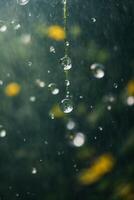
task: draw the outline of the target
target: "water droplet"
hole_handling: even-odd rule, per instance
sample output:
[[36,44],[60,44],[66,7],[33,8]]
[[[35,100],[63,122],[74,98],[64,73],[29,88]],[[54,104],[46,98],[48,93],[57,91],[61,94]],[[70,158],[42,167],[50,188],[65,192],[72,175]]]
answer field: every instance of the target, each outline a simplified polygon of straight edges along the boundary
[[0,131],[0,137],[2,137],[2,138],[6,136],[6,129],[5,131],[4,129]]
[[20,40],[22,43],[26,45],[30,43],[31,41],[31,35],[29,34],[22,34]]
[[20,196],[19,193],[16,193],[16,197],[19,197]]
[[103,65],[98,63],[95,63],[91,65],[90,68],[91,69],[94,76],[94,77],[99,79],[103,78],[105,74],[104,70],[104,66]]
[[17,2],[19,5],[23,5],[22,6],[27,4],[27,2],[28,4],[30,0],[17,0]]
[[69,42],[67,40],[66,42],[66,46],[69,46]]
[[107,111],[108,109],[109,111],[112,109],[111,105],[108,105],[107,107]]
[[55,53],[55,48],[52,46],[50,46],[50,51],[51,53]]
[[45,82],[40,80],[41,79],[36,79],[36,83],[38,86],[42,88],[45,87]]
[[75,127],[75,122],[71,120],[69,121],[68,122],[66,126],[68,130],[73,130]]
[[18,24],[14,26],[14,30],[17,30],[21,28],[21,26],[22,25]]
[[133,106],[134,104],[134,97],[133,96],[129,96],[127,99],[127,102],[128,106]]
[[64,113],[68,113],[72,112],[73,108],[73,104],[71,100],[71,99],[66,98],[62,100],[61,103],[61,109],[62,109]]
[[83,99],[83,96],[81,95],[78,97],[81,99]]
[[92,17],[94,18],[91,18],[91,19],[94,24],[96,22],[96,18]]
[[31,96],[30,99],[31,102],[35,102],[36,101],[36,97],[35,96]]
[[32,174],[36,174],[37,172],[37,170],[34,166],[32,169]]
[[68,70],[70,70],[72,67],[72,62],[70,58],[71,57],[68,57],[67,55],[62,58],[61,59],[61,64],[66,72],[67,69]]
[[30,60],[28,63],[28,66],[32,66],[32,62]]
[[3,85],[3,81],[1,79],[0,81],[0,85]]
[[103,128],[100,126],[97,128],[101,131],[103,131]]
[[56,84],[54,83],[50,83],[48,86],[49,89],[50,87],[51,92],[53,95],[57,95],[59,93],[59,89],[58,89]]
[[117,83],[115,83],[114,82],[113,87],[117,89],[118,87]]
[[84,145],[85,141],[85,135],[83,133],[77,132],[79,133],[76,133],[73,139],[73,145],[77,147],[80,147]]
[[52,120],[55,118],[54,113],[50,112],[49,115]]
[[70,85],[70,81],[69,80],[65,80],[65,85],[68,86]]
[[30,11],[28,15],[30,18],[32,15]]
[[5,25],[3,21],[0,21],[0,32],[5,32],[7,30],[7,26]]

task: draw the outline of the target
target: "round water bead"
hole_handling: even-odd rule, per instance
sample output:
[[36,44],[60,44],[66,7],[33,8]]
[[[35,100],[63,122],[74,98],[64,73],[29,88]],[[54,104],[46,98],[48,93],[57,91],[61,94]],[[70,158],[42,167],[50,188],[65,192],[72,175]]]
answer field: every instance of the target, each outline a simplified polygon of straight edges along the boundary
[[17,2],[19,5],[23,5],[22,6],[27,4],[30,0],[17,0]]
[[64,113],[68,113],[72,112],[73,108],[73,104],[71,100],[72,99],[66,98],[62,100],[61,103],[61,108]]
[[59,89],[58,89],[56,84],[54,83],[50,83],[48,86],[49,89],[50,87],[51,92],[53,95],[57,95],[59,93]]
[[64,70],[70,70],[72,67],[72,62],[70,58],[71,57],[68,57],[67,55],[62,58],[61,59],[61,65],[63,66]]
[[85,135],[83,133],[80,132],[76,133],[76,134],[73,139],[73,145],[76,147],[80,147],[84,145],[85,141]]
[[0,32],[5,32],[7,30],[7,26],[5,25],[3,21],[0,20]]
[[99,79],[103,78],[105,74],[104,70],[104,66],[102,64],[98,63],[95,63],[91,65],[90,68],[91,69],[94,76],[94,77]]

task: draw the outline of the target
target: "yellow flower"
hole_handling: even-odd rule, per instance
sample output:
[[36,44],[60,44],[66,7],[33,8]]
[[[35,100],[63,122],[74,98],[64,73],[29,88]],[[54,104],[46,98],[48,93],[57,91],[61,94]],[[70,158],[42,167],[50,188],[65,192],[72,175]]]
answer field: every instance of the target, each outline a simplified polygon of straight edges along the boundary
[[130,80],[127,85],[127,91],[128,95],[132,95],[130,96],[134,95],[134,80]]
[[66,38],[66,34],[64,30],[65,29],[58,25],[53,25],[49,27],[48,30],[48,37],[57,41],[60,41],[65,39]]
[[63,118],[61,117],[65,116],[63,112],[60,108],[58,104],[55,104],[50,111],[50,116],[51,114],[55,117],[53,118]]
[[13,83],[9,83],[5,88],[5,94],[10,97],[15,96],[19,94],[21,89],[20,85],[18,83],[12,82]]
[[95,161],[91,167],[82,171],[78,178],[79,182],[84,185],[88,185],[96,182],[103,176],[107,173],[111,171],[114,165],[114,159],[112,155],[110,154],[106,154],[102,155],[96,160]]

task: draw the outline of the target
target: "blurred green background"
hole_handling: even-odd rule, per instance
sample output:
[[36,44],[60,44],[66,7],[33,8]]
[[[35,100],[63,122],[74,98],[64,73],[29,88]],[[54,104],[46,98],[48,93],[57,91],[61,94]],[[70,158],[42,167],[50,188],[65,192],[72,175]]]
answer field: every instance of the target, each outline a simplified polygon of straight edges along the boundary
[[[65,76],[64,71],[60,63],[60,58],[64,57],[64,37],[62,38],[64,32],[63,9],[63,5],[62,0],[20,0],[1,0],[0,3],[0,200],[13,200],[17,199],[28,200],[77,200],[81,199],[86,200],[134,200],[134,163],[133,159],[134,147],[134,57],[134,0],[68,0],[68,29],[69,55],[72,61],[72,68],[69,72],[69,76],[70,84],[69,88],[73,104],[73,111],[68,114],[64,114],[60,108],[60,102],[65,96]],[[104,66],[103,71],[105,75],[101,78],[97,78],[89,66],[95,63],[99,63]],[[52,82],[59,91],[55,96],[52,89],[48,87]],[[50,28],[54,28],[55,37],[50,35]],[[55,31],[55,25],[58,27]],[[20,5],[20,1],[24,5]]]

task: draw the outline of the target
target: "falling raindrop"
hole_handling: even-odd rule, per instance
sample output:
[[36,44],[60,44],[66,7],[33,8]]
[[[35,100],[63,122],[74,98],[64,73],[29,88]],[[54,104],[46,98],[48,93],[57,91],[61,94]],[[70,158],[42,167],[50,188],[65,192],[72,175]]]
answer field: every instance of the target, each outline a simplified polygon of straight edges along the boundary
[[95,63],[91,65],[90,68],[92,72],[94,77],[99,79],[103,78],[105,74],[104,70],[104,66],[103,65],[98,63]]
[[57,95],[59,93],[59,89],[58,89],[56,84],[54,83],[50,83],[48,86],[48,87],[53,95]]
[[70,58],[70,56],[69,58],[66,54],[62,59],[61,57],[61,65],[62,65],[64,70],[67,71],[65,70],[70,70],[72,67],[72,62]]
[[23,6],[27,4],[27,2],[28,4],[30,0],[17,0],[17,2],[18,4]]
[[62,100],[61,103],[61,109],[62,109],[64,113],[69,113],[73,111],[73,104],[71,100],[72,99],[66,98]]

